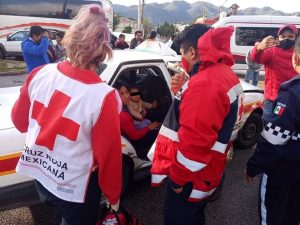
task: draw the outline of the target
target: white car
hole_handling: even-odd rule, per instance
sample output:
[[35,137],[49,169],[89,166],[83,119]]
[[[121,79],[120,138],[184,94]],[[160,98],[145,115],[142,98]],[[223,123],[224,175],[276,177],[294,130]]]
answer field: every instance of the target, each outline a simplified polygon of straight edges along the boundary
[[21,43],[27,38],[29,34],[29,30],[20,30],[22,31],[18,31],[6,37],[8,38],[4,39],[0,39],[0,59],[4,59],[7,57],[22,57]]
[[[177,61],[181,58],[170,56],[163,56],[131,50],[119,51],[115,51],[113,60],[101,66],[101,79],[105,81],[110,85],[114,86],[118,80],[130,86],[134,84],[141,87],[143,99],[150,102],[155,99],[160,107],[155,111],[147,113],[151,121],[162,121],[167,113],[171,104],[173,96],[170,90],[170,84],[171,75],[166,65],[166,61],[173,62]],[[37,197],[34,188],[31,178],[16,174],[14,170],[23,147],[25,140],[25,135],[18,132],[14,127],[11,121],[10,116],[11,109],[15,101],[18,96],[20,87],[0,88],[0,192],[0,210],[30,203],[24,200],[29,200],[33,197]],[[235,131],[237,138],[236,143],[242,147],[250,147],[255,144],[257,136],[262,128],[261,109],[263,98],[262,90],[249,84],[242,82],[245,94],[244,99],[244,112],[241,122],[235,126]],[[134,148],[126,138],[122,137],[123,165],[123,185],[126,189],[130,180],[136,180],[149,175],[150,162],[139,159]]]

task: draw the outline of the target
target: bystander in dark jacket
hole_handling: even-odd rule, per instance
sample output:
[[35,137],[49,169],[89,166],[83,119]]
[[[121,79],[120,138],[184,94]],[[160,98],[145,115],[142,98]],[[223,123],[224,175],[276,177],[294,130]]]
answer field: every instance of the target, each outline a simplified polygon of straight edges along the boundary
[[142,37],[142,32],[140,31],[136,31],[135,33],[135,37],[131,40],[130,47],[130,49],[134,49],[140,44],[144,41]]

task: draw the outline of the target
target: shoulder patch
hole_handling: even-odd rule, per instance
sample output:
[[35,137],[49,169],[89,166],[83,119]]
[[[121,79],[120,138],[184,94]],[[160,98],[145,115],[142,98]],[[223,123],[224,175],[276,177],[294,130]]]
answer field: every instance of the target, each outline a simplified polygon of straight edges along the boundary
[[275,108],[274,109],[273,113],[280,116],[282,115],[285,109],[286,105],[279,102],[277,102],[277,104]]

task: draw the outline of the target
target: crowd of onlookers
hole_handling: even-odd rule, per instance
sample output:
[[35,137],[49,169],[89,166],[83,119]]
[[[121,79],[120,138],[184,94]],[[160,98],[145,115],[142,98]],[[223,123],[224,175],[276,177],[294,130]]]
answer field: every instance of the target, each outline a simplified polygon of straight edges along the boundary
[[[27,66],[27,71],[30,72],[35,68],[41,65],[62,61],[66,56],[66,52],[62,42],[64,35],[63,31],[52,32],[39,26],[31,26],[28,38],[21,43],[23,56]],[[166,43],[157,40],[158,33],[156,31],[152,31],[148,36],[148,38],[144,39],[142,31],[137,30],[135,33],[130,43],[125,40],[126,36],[122,33],[117,37],[112,33],[110,33],[110,47],[113,49],[135,49],[143,51],[160,51],[157,53],[163,54],[176,55],[176,53],[179,54],[179,50],[173,41],[174,37],[170,37]],[[142,44],[143,42],[143,46],[139,46]]]
[[127,43],[125,39],[125,34],[121,33],[118,38],[115,35],[111,34],[111,40],[110,44],[113,49],[128,49],[126,48],[134,49],[140,44],[144,41],[142,31],[139,31],[139,30],[134,33],[135,37],[131,40],[130,44]]

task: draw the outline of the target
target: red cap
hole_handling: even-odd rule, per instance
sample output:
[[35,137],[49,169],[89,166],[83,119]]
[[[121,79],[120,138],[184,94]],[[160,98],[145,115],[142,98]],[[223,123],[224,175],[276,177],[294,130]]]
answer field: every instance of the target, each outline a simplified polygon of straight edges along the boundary
[[284,25],[279,29],[278,34],[279,36],[282,32],[283,31],[287,29],[292,31],[293,33],[298,34],[298,30],[296,26],[291,24],[286,24]]

